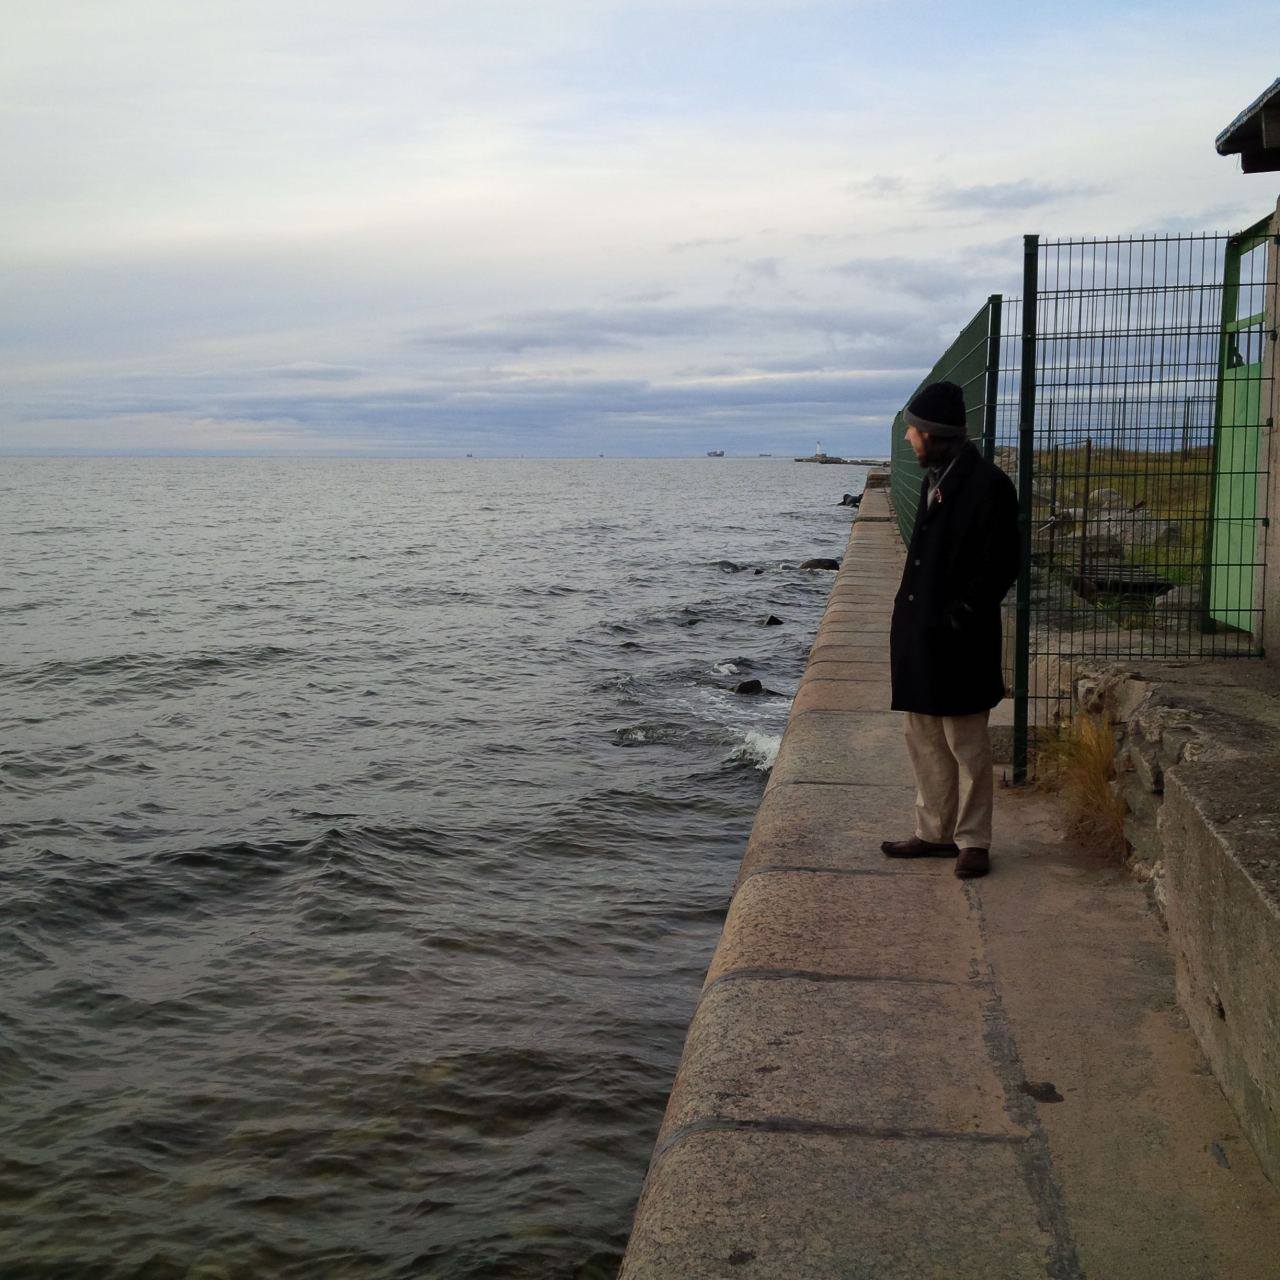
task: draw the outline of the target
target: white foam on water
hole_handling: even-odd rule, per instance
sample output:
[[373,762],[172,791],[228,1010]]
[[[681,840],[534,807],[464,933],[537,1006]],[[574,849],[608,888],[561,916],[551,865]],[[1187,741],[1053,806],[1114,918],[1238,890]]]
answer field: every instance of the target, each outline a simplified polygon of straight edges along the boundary
[[739,668],[731,662],[726,662],[728,661],[714,664],[713,671],[719,675],[730,675],[739,673]]
[[731,754],[731,759],[751,761],[761,772],[771,769],[776,760],[782,738],[782,734],[771,734],[756,730],[749,730],[740,744]]

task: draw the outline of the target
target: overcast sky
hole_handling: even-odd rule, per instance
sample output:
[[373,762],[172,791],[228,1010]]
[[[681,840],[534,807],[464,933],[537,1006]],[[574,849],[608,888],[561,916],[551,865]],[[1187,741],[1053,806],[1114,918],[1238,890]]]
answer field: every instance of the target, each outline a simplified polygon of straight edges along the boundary
[[209,452],[457,456],[807,452],[819,437],[829,451],[883,454],[892,413],[989,292],[1018,292],[1021,235],[1240,228],[1274,207],[1279,175],[1247,175],[1214,152],[1213,137],[1280,72],[1280,7],[1247,3],[808,3],[803,0],[464,0],[43,0],[7,7],[0,60],[5,198],[0,205],[0,451]]

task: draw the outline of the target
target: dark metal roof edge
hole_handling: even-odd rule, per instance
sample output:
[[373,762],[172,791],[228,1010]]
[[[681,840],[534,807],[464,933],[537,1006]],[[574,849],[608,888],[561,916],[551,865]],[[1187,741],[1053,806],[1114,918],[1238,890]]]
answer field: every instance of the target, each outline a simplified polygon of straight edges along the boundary
[[1219,133],[1215,141],[1216,150],[1221,155],[1234,154],[1238,149],[1231,146],[1233,139],[1232,135],[1238,131],[1274,97],[1280,96],[1280,77],[1277,77],[1267,89],[1247,107],[1223,130]]

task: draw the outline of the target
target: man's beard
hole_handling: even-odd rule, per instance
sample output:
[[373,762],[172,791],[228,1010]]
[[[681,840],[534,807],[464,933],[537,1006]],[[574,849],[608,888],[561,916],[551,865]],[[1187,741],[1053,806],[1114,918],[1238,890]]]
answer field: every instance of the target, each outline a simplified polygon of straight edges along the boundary
[[916,459],[922,471],[944,465],[955,457],[965,442],[964,438],[950,437],[935,438],[931,437],[926,442],[924,454]]

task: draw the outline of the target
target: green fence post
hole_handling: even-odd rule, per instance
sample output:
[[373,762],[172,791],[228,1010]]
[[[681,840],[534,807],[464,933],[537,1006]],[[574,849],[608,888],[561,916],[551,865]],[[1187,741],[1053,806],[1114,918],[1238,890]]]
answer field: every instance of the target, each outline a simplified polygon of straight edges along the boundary
[[1016,592],[1016,621],[1014,667],[1014,707],[1013,780],[1015,784],[1025,783],[1028,771],[1028,731],[1032,496],[1034,470],[1034,427],[1036,392],[1036,325],[1039,242],[1039,235],[1025,235],[1024,240],[1024,263],[1019,421],[1019,509],[1020,567]]
[[994,294],[988,298],[988,344],[986,378],[984,394],[983,455],[987,461],[993,461],[995,449],[996,415],[998,388],[1002,309],[1002,295]]

